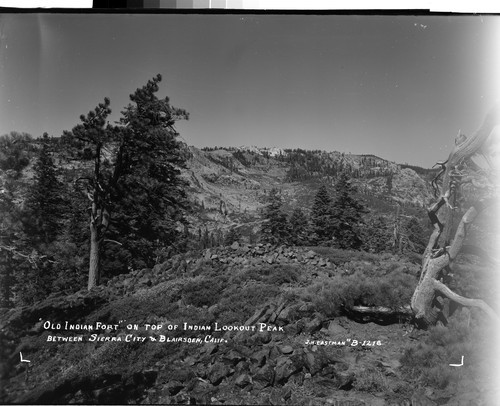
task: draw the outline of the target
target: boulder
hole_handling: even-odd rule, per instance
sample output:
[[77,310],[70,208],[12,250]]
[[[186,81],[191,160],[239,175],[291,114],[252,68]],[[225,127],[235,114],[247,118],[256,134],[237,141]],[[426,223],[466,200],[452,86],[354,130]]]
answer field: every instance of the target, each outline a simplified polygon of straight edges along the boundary
[[275,372],[273,367],[267,364],[266,364],[255,372],[252,379],[257,389],[261,389],[270,386],[272,386],[274,382]]
[[216,362],[216,363],[210,366],[208,372],[207,376],[209,381],[214,385],[219,385],[224,378],[230,374],[230,367],[227,365],[221,362]]
[[167,392],[169,396],[173,396],[179,393],[185,386],[185,385],[180,382],[176,380],[169,381],[169,382],[163,386],[163,390]]
[[268,400],[270,405],[282,405],[286,402],[285,401],[282,397],[281,391],[277,389],[273,389],[269,395],[269,399]]
[[245,358],[243,355],[236,351],[232,349],[223,355],[223,359],[227,361],[232,365],[235,366],[239,362],[244,360]]
[[138,280],[137,284],[140,285],[150,286],[152,285],[152,281],[150,277],[146,276],[145,276]]
[[253,353],[250,357],[250,361],[256,365],[256,366],[260,367],[264,366],[269,356],[269,350],[265,348]]
[[250,368],[250,366],[248,362],[246,361],[239,361],[234,368],[236,373],[244,372],[248,372]]
[[291,321],[291,317],[290,317],[296,309],[296,306],[290,306],[286,307],[279,313],[277,319],[276,317],[276,321],[281,322],[280,324],[287,324]]
[[337,321],[333,320],[329,322],[327,331],[331,338],[345,339],[347,334],[348,334],[348,330],[347,330],[336,322]]
[[315,257],[316,255],[314,251],[310,250],[305,254],[305,256],[306,258],[311,259]]
[[238,387],[243,388],[251,384],[252,384],[252,378],[249,374],[245,373],[240,373],[236,378],[234,382]]
[[277,360],[275,370],[275,383],[280,384],[285,384],[290,376],[302,370],[303,364],[302,360],[298,357],[281,356]]
[[281,352],[281,353],[286,355],[289,354],[293,353],[294,350],[292,346],[288,345],[282,345],[284,346],[280,346],[279,349]]
[[304,328],[304,332],[307,334],[312,334],[320,330],[321,330],[322,324],[322,320],[318,319],[320,318],[315,317],[315,318],[305,324]]
[[312,376],[316,375],[319,372],[326,366],[328,362],[326,358],[324,357],[322,353],[316,353],[309,351],[304,351],[304,363],[306,368]]

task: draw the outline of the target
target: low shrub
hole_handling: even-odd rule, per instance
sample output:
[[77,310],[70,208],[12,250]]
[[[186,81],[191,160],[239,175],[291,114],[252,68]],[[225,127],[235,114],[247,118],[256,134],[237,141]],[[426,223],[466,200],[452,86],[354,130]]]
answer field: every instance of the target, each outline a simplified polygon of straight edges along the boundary
[[383,373],[375,368],[371,367],[364,370],[359,374],[356,377],[354,385],[353,385],[356,390],[360,391],[371,392],[387,392],[389,388],[387,380]]
[[396,309],[396,308],[407,305],[410,301],[416,282],[412,276],[398,272],[394,272],[389,275],[369,278],[359,273],[347,276],[337,276],[326,283],[314,285],[309,289],[314,303],[318,311],[329,317],[341,314],[344,308],[350,308],[354,306],[383,306]]
[[282,284],[298,282],[300,279],[300,270],[298,265],[288,264],[276,264],[272,265],[248,268],[230,278],[229,283],[232,284],[242,284],[243,282],[251,280],[273,285],[282,285]]
[[[405,378],[423,385],[439,389],[444,389],[452,382],[457,382],[475,379],[481,374],[486,374],[486,368],[491,362],[492,355],[487,352],[487,342],[495,334],[485,331],[492,328],[482,324],[479,317],[470,318],[465,312],[461,312],[451,318],[447,326],[435,326],[429,329],[429,333],[424,340],[405,350],[400,360]],[[468,368],[450,368],[449,363],[460,363],[462,355]]]
[[248,282],[244,286],[238,285],[234,285],[228,288],[219,302],[216,318],[222,324],[239,323],[243,323],[254,313],[256,309],[268,302],[272,298],[278,295],[280,291],[279,287],[256,282]]
[[200,276],[187,282],[183,287],[182,296],[186,304],[190,304],[197,307],[210,306],[218,302],[221,294],[227,285],[227,278],[222,276],[218,276],[214,278],[209,278],[205,276]]
[[369,253],[363,251],[351,250],[347,250],[329,247],[310,247],[313,251],[322,256],[329,259],[333,263],[338,266],[352,261],[366,261],[375,262],[379,260],[380,256],[381,255]]

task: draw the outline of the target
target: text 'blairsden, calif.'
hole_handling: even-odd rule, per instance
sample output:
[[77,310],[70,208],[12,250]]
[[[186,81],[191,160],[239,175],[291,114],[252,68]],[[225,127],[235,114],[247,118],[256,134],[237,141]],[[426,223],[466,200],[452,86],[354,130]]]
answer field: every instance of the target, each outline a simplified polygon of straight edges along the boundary
[[137,342],[145,342],[147,341],[163,343],[185,343],[192,344],[215,343],[227,343],[228,341],[223,338],[219,338],[208,335],[202,338],[200,337],[173,337],[165,335],[151,336],[144,336],[132,334],[123,334],[115,336],[106,335],[102,335],[94,333],[88,337],[84,337],[80,335],[76,336],[71,336],[49,335],[46,341],[49,342],[126,342],[130,343]]

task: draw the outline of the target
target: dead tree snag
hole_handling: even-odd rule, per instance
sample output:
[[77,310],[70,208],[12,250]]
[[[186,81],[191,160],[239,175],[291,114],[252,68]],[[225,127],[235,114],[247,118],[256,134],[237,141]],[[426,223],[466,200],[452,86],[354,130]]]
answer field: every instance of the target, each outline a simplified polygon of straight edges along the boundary
[[[455,293],[439,280],[440,276],[452,270],[458,255],[462,251],[470,226],[480,213],[494,202],[495,197],[493,192],[495,180],[491,178],[494,166],[489,152],[485,146],[494,129],[499,123],[499,108],[495,107],[486,117],[482,125],[472,136],[468,137],[461,134],[457,137],[454,148],[446,161],[439,163],[441,170],[432,184],[438,192],[438,200],[428,210],[428,215],[434,227],[434,231],[430,237],[424,253],[420,278],[411,300],[411,308],[415,317],[416,324],[424,327],[436,323],[439,315],[439,310],[435,305],[435,300],[438,294],[447,298],[463,306],[478,307],[498,322],[499,318],[493,309],[482,300],[466,298]],[[461,218],[457,228],[453,224],[459,208],[461,199],[460,190],[466,185],[471,186],[477,198]],[[483,169],[472,160],[478,154],[483,155],[487,164]],[[440,186],[438,179],[442,179]]]

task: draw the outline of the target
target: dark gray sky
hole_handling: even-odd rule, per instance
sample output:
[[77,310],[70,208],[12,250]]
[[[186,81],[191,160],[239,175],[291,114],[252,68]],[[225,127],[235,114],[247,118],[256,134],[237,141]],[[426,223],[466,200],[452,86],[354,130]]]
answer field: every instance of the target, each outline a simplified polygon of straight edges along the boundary
[[173,105],[187,109],[192,119],[177,126],[183,138],[190,146],[233,146],[248,145],[333,150],[345,152],[375,154],[390,160],[428,166],[447,157],[459,129],[468,135],[479,126],[485,114],[498,100],[500,93],[500,16],[403,16],[209,15],[103,15],[81,14],[3,14],[0,19],[0,135],[15,130],[39,136],[44,132],[57,136],[76,125],[80,114],[86,113],[106,96],[110,97],[114,121],[128,101],[128,95],[158,73],[164,75],[159,96],[169,96]]

